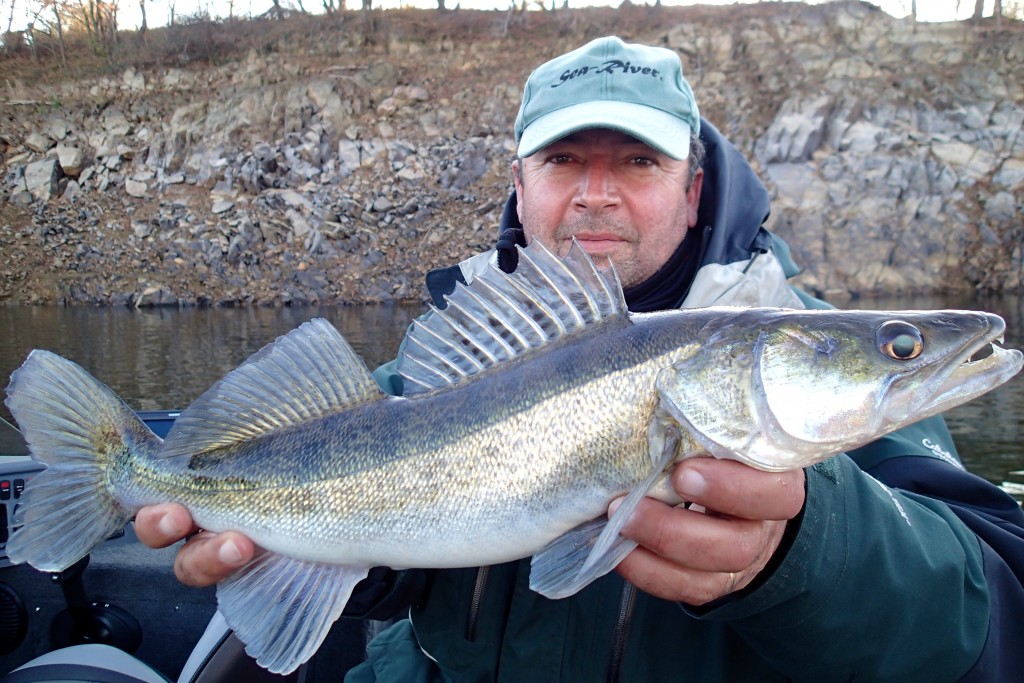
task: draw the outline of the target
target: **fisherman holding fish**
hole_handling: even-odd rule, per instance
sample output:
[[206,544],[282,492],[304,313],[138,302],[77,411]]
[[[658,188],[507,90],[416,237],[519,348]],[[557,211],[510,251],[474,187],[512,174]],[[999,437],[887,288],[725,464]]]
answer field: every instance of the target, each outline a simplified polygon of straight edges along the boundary
[[[529,559],[481,568],[398,571],[377,567],[355,589],[346,616],[400,619],[370,644],[368,661],[348,674],[347,681],[693,681],[872,680],[885,681],[1024,680],[1024,517],[1019,506],[995,487],[964,471],[941,417],[934,416],[811,467],[756,468],[738,460],[700,457],[683,460],[670,473],[677,501],[642,498],[619,534],[638,545],[610,572],[571,596],[552,600],[530,589]],[[518,248],[534,241],[565,257],[576,242],[600,265],[614,264],[631,313],[714,306],[820,308],[825,306],[786,284],[795,271],[784,244],[761,227],[769,213],[769,194],[740,153],[703,119],[675,52],[605,37],[543,64],[529,77],[514,128],[519,150],[511,166],[515,190],[505,209],[497,248],[428,277],[428,288],[438,306],[463,283],[471,283],[494,264],[511,273],[523,255]],[[174,572],[186,584],[208,585],[223,579],[254,557],[254,543],[242,534],[199,532],[178,553]],[[150,546],[164,547],[196,531],[188,511],[178,504],[145,506],[136,517],[136,532]],[[392,363],[373,375],[385,392],[410,393],[408,383]],[[894,334],[886,347],[899,357],[919,353],[913,333]],[[813,419],[818,405],[792,405],[778,420]],[[610,514],[624,502],[621,495],[610,504]]]

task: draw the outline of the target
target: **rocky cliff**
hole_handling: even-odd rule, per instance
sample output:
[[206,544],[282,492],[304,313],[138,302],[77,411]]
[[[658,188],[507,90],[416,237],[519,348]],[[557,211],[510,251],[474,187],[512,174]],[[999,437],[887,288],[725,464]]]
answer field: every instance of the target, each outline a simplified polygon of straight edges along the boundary
[[770,227],[790,243],[807,288],[827,296],[980,288],[1003,290],[1024,288],[1021,209],[1024,198],[1024,34],[1019,25],[919,24],[891,18],[865,2],[838,2],[811,7],[790,2],[722,8],[625,7],[547,12],[394,12],[234,24],[247,37],[217,62],[156,60],[82,76],[25,77],[11,56],[0,133],[5,195],[0,214],[0,300],[11,302],[81,302],[123,305],[256,304],[267,305],[419,299],[423,273],[490,246],[510,184],[511,130],[524,79],[538,62],[610,32],[678,50],[706,116],[746,154],[774,194]]

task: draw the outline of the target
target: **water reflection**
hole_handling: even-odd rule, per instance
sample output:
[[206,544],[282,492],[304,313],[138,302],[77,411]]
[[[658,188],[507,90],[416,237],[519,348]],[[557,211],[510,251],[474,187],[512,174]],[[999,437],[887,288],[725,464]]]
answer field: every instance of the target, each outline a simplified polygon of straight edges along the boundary
[[[394,356],[409,321],[424,310],[420,305],[384,305],[378,306],[301,308],[190,309],[64,308],[56,307],[0,308],[0,378],[7,378],[32,348],[45,348],[72,359],[110,386],[134,408],[143,410],[185,407],[213,383],[271,340],[313,317],[326,317],[342,332],[371,369]],[[1000,388],[946,414],[961,456],[972,471],[999,483],[1024,466],[1024,378],[1017,376]],[[967,308],[989,310],[1007,319],[1006,346],[1024,349],[1024,296],[891,297],[834,303],[844,308],[897,309]]]
[[314,317],[326,317],[342,332],[371,369],[393,357],[409,321],[424,310],[420,305],[383,305],[362,307],[201,309],[150,309],[63,307],[0,308],[0,376],[5,378],[18,367],[32,348],[45,348],[73,360],[114,389],[133,408],[145,410],[185,407],[209,386],[273,339]]

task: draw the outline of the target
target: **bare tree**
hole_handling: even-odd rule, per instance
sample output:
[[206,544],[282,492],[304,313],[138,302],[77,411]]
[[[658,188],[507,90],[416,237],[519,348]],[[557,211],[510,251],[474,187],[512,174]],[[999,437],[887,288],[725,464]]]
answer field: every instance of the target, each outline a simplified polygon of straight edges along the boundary
[[984,6],[984,0],[975,0],[975,7],[974,12],[972,18],[973,21],[980,21],[982,18]]
[[272,18],[279,19],[284,19],[286,15],[284,10],[281,6],[279,0],[272,0],[273,4],[272,8],[265,13]]
[[5,34],[10,34],[12,30],[14,14],[15,14],[16,0],[10,0],[10,11]]
[[[61,15],[63,8],[57,0],[52,1],[52,9],[54,16],[54,26],[56,30],[57,42],[54,46],[54,53],[57,58],[59,64],[62,69],[66,68],[67,64],[66,60],[63,27]],[[51,30],[51,45],[52,43],[52,32]]]

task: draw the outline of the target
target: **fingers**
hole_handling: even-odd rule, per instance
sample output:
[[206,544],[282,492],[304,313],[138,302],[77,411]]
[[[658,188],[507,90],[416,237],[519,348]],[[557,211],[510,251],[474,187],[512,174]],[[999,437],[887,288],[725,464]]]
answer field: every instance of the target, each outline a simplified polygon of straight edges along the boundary
[[692,569],[677,564],[664,558],[641,546],[635,550],[616,567],[616,571],[642,591],[667,600],[693,605],[702,605],[745,587],[752,578],[747,578],[736,572],[711,572]]
[[735,461],[709,458],[689,458],[677,466],[672,477],[673,486],[684,499],[720,513],[755,520],[788,520],[798,515],[804,504],[804,471],[799,469],[783,472],[764,472]]
[[747,568],[761,554],[764,541],[765,522],[758,520],[748,520],[668,506],[646,498],[622,533],[658,555],[695,570],[721,572],[738,572]]
[[683,498],[696,504],[691,509],[675,508],[650,499],[644,499],[622,533],[641,545],[616,568],[620,574],[643,590],[663,598],[694,604],[703,604],[749,585],[769,561],[781,542],[788,521],[802,510],[804,498],[803,471],[771,473],[758,471],[736,462],[700,458],[684,461],[673,473],[672,484]]
[[197,530],[188,511],[181,505],[174,503],[165,503],[142,508],[135,517],[135,532],[141,542],[152,548],[165,548]]
[[255,551],[255,547],[251,540],[244,536],[235,532],[215,533],[204,531],[192,537],[179,551],[175,559],[174,572],[179,581],[187,585],[199,587],[212,585],[224,579],[253,558]]
[[199,533],[188,512],[183,506],[173,503],[146,506],[136,515],[135,531],[141,542],[150,547],[161,548],[174,544],[190,534],[195,533],[179,550],[174,563],[175,574],[181,582],[191,586],[203,587],[211,585],[225,578],[253,558],[256,548],[250,539],[235,532],[215,533],[203,531]]

